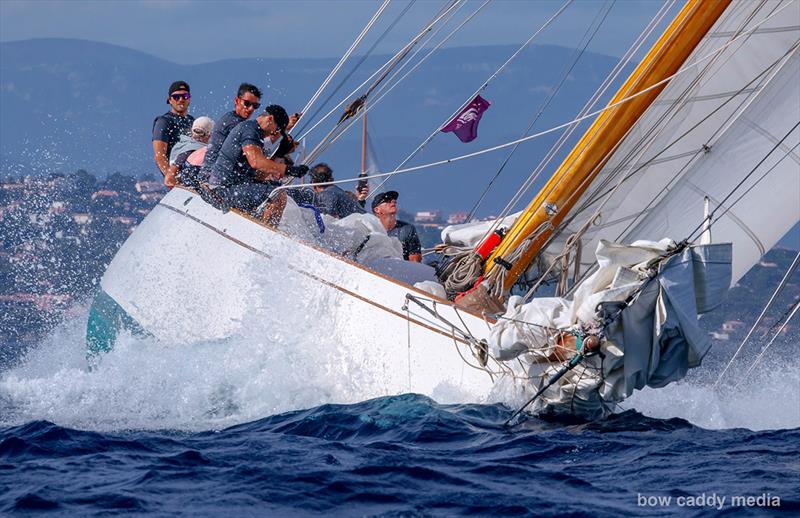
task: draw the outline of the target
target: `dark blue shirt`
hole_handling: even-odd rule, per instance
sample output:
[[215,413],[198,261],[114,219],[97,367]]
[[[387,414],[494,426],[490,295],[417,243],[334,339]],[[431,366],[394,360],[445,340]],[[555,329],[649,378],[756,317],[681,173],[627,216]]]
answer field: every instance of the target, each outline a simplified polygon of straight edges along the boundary
[[357,200],[347,194],[347,192],[335,185],[330,185],[320,192],[315,194],[314,201],[314,205],[321,213],[330,215],[337,218],[343,218],[354,213],[365,213],[364,208],[359,204]]
[[401,242],[403,249],[403,256],[407,261],[410,255],[421,253],[421,244],[418,235],[414,226],[408,223],[398,220],[395,227],[386,233],[390,236],[395,237]]
[[202,169],[206,174],[210,174],[219,154],[221,148],[227,137],[233,128],[246,119],[242,118],[233,111],[223,114],[215,124],[209,142]]
[[222,186],[227,187],[240,184],[256,182],[257,171],[251,167],[243,151],[243,147],[251,145],[262,147],[264,135],[256,120],[245,120],[232,129],[219,150],[219,154],[212,168],[208,184],[212,186]]
[[195,118],[191,115],[187,115],[183,117],[177,115],[171,111],[155,118],[153,124],[152,137],[152,141],[162,141],[167,143],[167,147],[166,156],[169,157],[172,148],[178,141],[181,135],[191,136],[191,128]]

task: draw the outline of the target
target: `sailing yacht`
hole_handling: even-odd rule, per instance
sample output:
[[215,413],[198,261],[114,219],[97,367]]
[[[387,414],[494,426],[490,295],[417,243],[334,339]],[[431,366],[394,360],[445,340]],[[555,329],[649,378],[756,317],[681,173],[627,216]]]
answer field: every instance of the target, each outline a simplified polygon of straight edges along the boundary
[[[458,289],[431,290],[424,271],[406,272],[400,262],[384,257],[366,259],[367,251],[331,247],[300,210],[290,204],[278,229],[236,210],[223,212],[207,204],[197,192],[177,186],[166,195],[125,242],[105,272],[88,321],[87,340],[91,362],[99,363],[123,330],[150,335],[167,345],[223,340],[241,332],[255,297],[268,297],[288,312],[299,311],[312,299],[333,316],[330,334],[342,345],[341,358],[331,359],[330,372],[345,377],[358,368],[362,399],[409,392],[435,396],[444,386],[468,401],[483,401],[501,387],[513,386],[524,398],[541,395],[533,409],[555,408],[594,418],[613,409],[613,404],[643,386],[660,386],[685,376],[686,370],[699,364],[710,343],[696,327],[697,314],[712,310],[729,285],[735,282],[800,219],[800,129],[800,4],[795,0],[688,0],[605,108],[583,115],[594,122],[523,212],[474,231],[469,239],[452,242],[475,267],[475,250],[499,227],[505,226],[500,244],[479,260],[475,273]],[[561,277],[562,297],[515,296],[512,287],[522,279],[540,279]],[[292,334],[289,322],[276,333]]]

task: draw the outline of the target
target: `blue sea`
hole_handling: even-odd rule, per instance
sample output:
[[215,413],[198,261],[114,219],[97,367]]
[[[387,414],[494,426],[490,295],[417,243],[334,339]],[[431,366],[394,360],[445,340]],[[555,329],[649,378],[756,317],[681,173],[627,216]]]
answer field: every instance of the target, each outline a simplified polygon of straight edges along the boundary
[[735,391],[731,382],[716,390],[709,386],[723,363],[721,353],[680,383],[635,394],[615,415],[590,423],[551,421],[530,416],[512,429],[503,425],[516,408],[504,403],[449,402],[410,393],[362,401],[357,399],[358,380],[324,380],[314,366],[293,358],[282,363],[251,342],[218,343],[187,349],[127,338],[93,372],[85,368],[79,318],[17,357],[5,355],[0,372],[0,514],[86,516],[116,514],[270,516],[606,516],[637,515],[756,516],[800,513],[800,365],[795,354],[775,354]]

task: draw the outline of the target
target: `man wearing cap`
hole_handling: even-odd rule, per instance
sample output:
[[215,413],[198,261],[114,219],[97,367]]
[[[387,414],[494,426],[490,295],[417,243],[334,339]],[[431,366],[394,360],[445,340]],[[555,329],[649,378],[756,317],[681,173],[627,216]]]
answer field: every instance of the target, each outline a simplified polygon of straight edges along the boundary
[[208,181],[209,186],[228,206],[242,210],[261,218],[273,226],[279,223],[286,197],[283,193],[259,215],[258,209],[276,186],[280,185],[279,180],[287,176],[302,177],[307,173],[308,167],[304,165],[292,166],[274,161],[266,157],[263,152],[264,138],[282,134],[289,122],[289,118],[284,108],[277,105],[270,105],[254,120],[247,120],[239,123],[232,129],[221,146]]
[[171,188],[176,182],[177,167],[170,165],[168,159],[173,146],[179,141],[180,135],[189,135],[194,119],[188,112],[191,97],[188,83],[181,81],[175,81],[169,86],[167,102],[172,109],[154,120],[152,132],[152,142],[155,162],[164,176],[164,183]]
[[404,259],[414,262],[421,262],[422,257],[421,252],[421,244],[418,235],[414,226],[406,222],[397,219],[397,200],[400,194],[396,191],[387,191],[378,194],[373,199],[371,207],[373,212],[380,220],[389,236],[397,238],[402,243]]
[[[314,206],[322,213],[338,218],[343,218],[354,213],[365,214],[364,203],[369,191],[367,187],[354,196],[335,185],[318,185],[313,187],[314,195]],[[311,168],[309,176],[311,183],[321,183],[333,181],[332,169],[325,163],[320,163]]]

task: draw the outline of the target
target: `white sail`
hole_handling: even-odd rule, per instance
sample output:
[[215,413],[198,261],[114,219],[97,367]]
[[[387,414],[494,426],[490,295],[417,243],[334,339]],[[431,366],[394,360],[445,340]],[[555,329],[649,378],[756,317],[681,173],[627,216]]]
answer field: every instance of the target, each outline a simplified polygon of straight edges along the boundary
[[[800,100],[797,46],[800,39],[800,4],[796,0],[748,1],[735,1],[694,51],[683,68],[631,130],[573,211],[574,219],[561,235],[566,238],[592,218],[592,224],[583,236],[584,249],[593,250],[600,239],[628,242],[641,238],[668,237],[678,240],[686,238],[703,222],[703,197],[708,196],[717,217],[726,212],[711,228],[715,242],[734,242],[733,283],[737,280],[800,219],[800,161],[795,147],[800,131],[788,132],[800,118]],[[548,251],[558,253],[564,239],[555,240]],[[728,201],[721,210],[717,205],[727,197]],[[755,184],[754,188],[740,199],[740,195]]]

